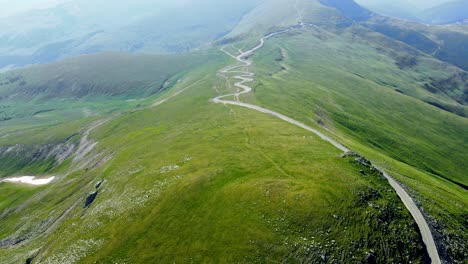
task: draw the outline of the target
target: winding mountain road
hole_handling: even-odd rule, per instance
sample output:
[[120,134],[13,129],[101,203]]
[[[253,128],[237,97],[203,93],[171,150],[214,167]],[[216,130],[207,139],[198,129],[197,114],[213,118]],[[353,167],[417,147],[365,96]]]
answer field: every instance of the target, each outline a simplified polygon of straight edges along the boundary
[[[238,70],[241,69],[246,69],[253,64],[249,59],[255,52],[263,47],[266,40],[277,35],[287,33],[297,27],[292,27],[285,30],[278,31],[261,38],[259,44],[250,50],[243,52],[236,56],[231,54],[223,49],[222,51],[237,61],[236,65],[229,66],[220,70],[220,75],[225,76],[228,74],[235,74],[232,78],[240,80],[233,85],[240,89],[238,92],[219,96],[210,100],[215,103],[227,105],[234,105],[252,109],[264,113],[268,114],[300,127],[317,135],[322,139],[328,142],[345,153],[349,153],[350,150],[338,142],[315,129],[294,119],[279,113],[256,105],[240,102],[239,97],[244,94],[250,93],[253,89],[245,84],[254,81],[254,73],[247,70]],[[396,192],[414,219],[418,227],[432,264],[440,264],[441,262],[433,236],[427,222],[418,207],[408,193],[402,188],[400,184],[381,168],[374,166],[389,182],[391,186]],[[235,97],[237,100],[227,100],[226,97]],[[305,26],[301,22],[300,27]]]

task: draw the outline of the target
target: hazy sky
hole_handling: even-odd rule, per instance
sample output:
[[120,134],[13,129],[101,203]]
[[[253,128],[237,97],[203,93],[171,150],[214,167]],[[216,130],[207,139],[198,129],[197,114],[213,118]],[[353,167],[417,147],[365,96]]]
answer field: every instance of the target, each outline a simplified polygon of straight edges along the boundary
[[377,5],[388,4],[400,6],[402,6],[403,9],[405,4],[419,8],[423,9],[432,7],[445,2],[449,2],[451,0],[354,0],[357,2],[364,5]]
[[[51,7],[60,3],[66,2],[72,0],[0,0],[0,17],[5,16],[32,9],[41,9]],[[451,1],[449,0],[355,0],[364,5],[372,5],[385,3],[389,3],[395,5],[402,5],[407,4],[420,8],[426,8],[434,6],[441,3]],[[132,0],[128,0],[129,5],[132,5]],[[109,2],[116,1],[123,1],[121,0],[109,0]],[[234,0],[224,0],[227,1],[236,1]]]
[[66,0],[0,0],[0,16],[5,16],[20,12],[26,11],[32,9],[41,9],[51,7],[60,3],[68,1]]

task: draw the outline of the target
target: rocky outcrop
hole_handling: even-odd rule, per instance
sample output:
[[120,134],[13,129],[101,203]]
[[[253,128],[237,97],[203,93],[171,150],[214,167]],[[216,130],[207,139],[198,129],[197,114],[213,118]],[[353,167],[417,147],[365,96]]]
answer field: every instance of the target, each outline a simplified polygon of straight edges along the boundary
[[365,167],[370,168],[374,168],[371,162],[367,159],[356,153],[352,152],[347,152],[341,155],[342,158],[349,157],[354,157],[356,162],[364,166]]
[[26,145],[20,144],[9,146],[0,146],[0,166],[2,169],[0,173],[13,173],[19,170],[38,163],[42,163],[50,167],[54,167],[60,164],[67,159],[72,156],[76,148],[76,144],[70,140],[65,142],[55,144],[39,145]]
[[8,175],[27,168],[36,164],[40,164],[45,170],[49,170],[59,165],[69,158],[72,158],[73,168],[77,169],[92,168],[98,167],[110,159],[114,155],[110,154],[105,157],[104,153],[98,153],[90,155],[98,143],[89,137],[90,132],[108,121],[110,119],[104,119],[96,122],[83,132],[79,141],[77,140],[78,133],[74,134],[63,141],[55,144],[35,145],[31,145],[19,144],[7,146],[0,146],[0,176],[4,174]]
[[86,199],[85,198],[84,208],[89,208],[91,205],[95,200],[98,194],[98,191],[96,191],[88,195]]
[[0,158],[4,158],[8,156],[16,158],[26,159],[32,162],[43,160],[54,159],[57,164],[61,163],[73,154],[76,147],[76,144],[69,142],[65,142],[57,144],[37,145],[30,146],[19,144],[12,146],[4,146],[0,147]]

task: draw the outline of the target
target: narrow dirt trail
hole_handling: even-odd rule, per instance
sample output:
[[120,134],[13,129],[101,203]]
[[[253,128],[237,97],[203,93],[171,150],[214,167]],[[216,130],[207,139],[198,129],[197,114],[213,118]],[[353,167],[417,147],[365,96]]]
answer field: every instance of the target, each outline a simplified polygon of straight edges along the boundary
[[[238,92],[219,96],[212,99],[211,101],[218,104],[230,105],[234,105],[252,109],[264,113],[274,116],[302,128],[315,134],[324,140],[328,142],[345,153],[351,152],[348,148],[317,130],[301,122],[282,114],[256,105],[240,102],[239,96],[252,92],[252,88],[245,84],[254,81],[255,74],[247,70],[239,70],[246,69],[254,63],[248,59],[256,52],[263,47],[266,40],[277,35],[286,33],[296,28],[295,26],[287,29],[275,32],[261,38],[259,44],[250,50],[243,52],[236,56],[227,52],[223,47],[222,51],[237,61],[236,65],[227,66],[219,71],[219,75],[227,79],[229,74],[233,74],[232,79],[240,80],[233,85],[240,89]],[[428,224],[421,212],[413,200],[400,184],[381,168],[374,166],[375,169],[379,170],[386,179],[402,201],[414,219],[418,227],[432,264],[440,264],[441,262],[434,239]],[[237,100],[228,100],[227,97],[233,97]],[[300,25],[301,29],[304,25],[301,21]]]

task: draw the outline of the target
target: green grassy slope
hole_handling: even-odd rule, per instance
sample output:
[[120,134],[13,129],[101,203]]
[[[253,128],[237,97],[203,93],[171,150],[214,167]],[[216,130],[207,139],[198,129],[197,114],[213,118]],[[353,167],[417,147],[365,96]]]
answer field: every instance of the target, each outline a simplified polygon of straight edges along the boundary
[[[188,71],[203,64],[206,60],[210,60],[210,55],[202,52],[170,56],[166,55],[133,55],[122,53],[105,53],[78,57],[51,64],[27,68],[8,72],[0,75],[0,134],[5,135],[9,133],[27,129],[39,129],[45,126],[57,125],[71,121],[85,118],[92,119],[101,114],[106,114],[145,105],[145,100],[157,98],[158,94],[169,88],[182,79],[184,74]],[[15,138],[13,143],[9,137],[10,144],[19,143]]]
[[468,52],[466,44],[468,40],[468,34],[466,30],[467,26],[461,25],[429,26],[413,22],[383,17],[375,17],[363,24],[376,31],[412,46],[443,61],[450,63],[468,71],[467,56]]
[[327,26],[333,26],[336,24],[350,23],[352,21],[349,18],[345,17],[336,10],[332,8],[322,5],[319,0],[297,0],[293,1],[281,0],[266,1],[259,5],[244,16],[238,24],[224,39],[232,38],[236,40],[240,37],[244,38],[253,37],[257,40],[258,36],[262,36],[279,28],[284,28],[296,25],[301,22]]
[[[2,205],[2,212],[11,211],[0,219],[1,228],[0,239],[27,236],[33,230],[47,230],[45,234],[35,234],[27,241],[16,247],[0,248],[0,262],[15,263],[35,255],[34,261],[49,263],[71,261],[80,263],[153,262],[163,263],[184,262],[222,263],[343,261],[351,259],[366,262],[406,262],[423,263],[421,243],[411,218],[394,193],[382,178],[351,160],[340,158],[340,152],[314,135],[269,116],[249,110],[212,104],[208,99],[226,92],[226,82],[214,73],[226,63],[224,55],[219,53],[220,59],[190,75],[187,81],[195,85],[157,107],[124,114],[104,125],[91,135],[101,143],[96,151],[116,152],[114,158],[102,167],[74,173],[43,189],[34,190],[34,196],[26,201],[29,206],[18,207],[14,204]],[[83,208],[86,195],[96,190],[95,184],[102,180],[96,199],[89,208]],[[185,89],[186,85],[178,83],[170,93]],[[54,221],[65,211],[64,217],[52,228],[48,225]],[[9,184],[0,184],[0,189],[17,188]],[[25,214],[31,215],[29,219],[20,219]],[[19,225],[21,232],[14,231]]]
[[277,29],[296,25],[300,22],[331,28],[349,26],[359,24],[395,40],[403,42],[417,49],[422,52],[435,57],[440,60],[454,65],[466,71],[468,67],[466,54],[468,54],[466,43],[468,39],[466,25],[459,25],[431,26],[411,21],[387,17],[371,12],[359,6],[352,0],[335,1],[329,0],[298,0],[294,1],[278,0],[270,0],[259,5],[245,15],[239,23],[222,41],[236,40],[252,36],[256,38]]
[[[389,151],[403,152],[399,159],[411,156],[411,160],[418,161],[423,168],[438,172],[448,178],[467,184],[462,164],[466,154],[462,143],[465,139],[466,119],[438,109],[421,101],[413,105],[408,102],[417,102],[414,97],[437,97],[437,94],[432,94],[423,88],[425,80],[430,75],[449,75],[450,71],[428,61],[423,57],[417,59],[421,62],[412,69],[400,70],[394,58],[381,54],[376,49],[381,45],[369,44],[352,30],[341,35],[329,34],[327,40],[322,37],[325,33],[313,29],[306,34],[290,35],[289,46],[266,49],[258,56],[267,61],[262,66],[277,59],[279,60],[260,74],[272,80],[260,80],[258,88],[269,89],[258,96],[259,100],[267,98],[284,96],[283,101],[301,98],[309,87],[318,86],[322,89],[337,89],[329,92],[336,93],[341,99],[332,106],[342,111],[335,110],[349,126],[347,132],[357,136],[361,130],[368,131],[370,127],[374,127],[375,135],[381,137],[391,137],[395,134],[401,134],[385,143],[375,142],[375,147]],[[306,111],[304,105],[295,106],[291,103],[285,103],[279,106],[292,108],[297,112]],[[305,81],[303,90],[287,89],[294,85],[298,82]],[[410,127],[412,119],[421,121],[426,127]],[[412,145],[416,145],[427,150],[420,153],[411,153]],[[384,125],[379,119],[387,120],[390,124],[401,124],[401,129],[396,125],[374,126],[375,123]],[[321,100],[309,96],[311,106]],[[454,151],[458,153],[449,160],[444,157]],[[346,40],[351,38],[355,41],[348,45]],[[407,151],[398,151],[394,148],[405,148]],[[446,97],[445,99],[455,104],[454,100]],[[406,136],[405,142],[397,140]],[[291,57],[291,62],[282,62]],[[309,75],[299,75],[306,71]],[[441,161],[448,162],[437,166]],[[408,124],[402,124],[407,118]],[[465,110],[466,106],[458,105]],[[411,138],[419,142],[411,142]],[[425,159],[428,164],[422,164]],[[399,105],[390,105],[394,102]]]
[[[32,67],[0,74],[0,147],[0,177],[13,174],[52,173],[56,164],[54,157],[48,154],[59,144],[76,145],[83,130],[81,128],[94,121],[122,112],[147,106],[178,82],[183,82],[186,73],[212,59],[214,55],[209,52],[200,52],[177,55],[133,55],[122,53],[105,53],[78,57],[51,64]],[[6,153],[9,147],[13,147],[19,144],[14,151]]]
[[[254,57],[258,81],[253,94],[246,95],[243,99],[283,113],[334,134],[339,140],[355,150],[376,161],[392,172],[394,176],[411,190],[429,216],[435,218],[433,225],[444,238],[443,242],[452,258],[461,261],[466,260],[466,221],[468,197],[466,190],[468,182],[466,174],[468,120],[430,105],[417,98],[428,96],[439,96],[427,92],[423,87],[425,80],[431,76],[450,75],[450,67],[445,68],[425,57],[418,57],[418,64],[404,69],[399,68],[391,50],[383,53],[378,49],[382,44],[371,38],[364,38],[360,30],[350,29],[338,34],[313,28],[303,33],[296,32],[270,41],[263,50]],[[394,48],[405,55],[404,49]]]
[[203,63],[208,58],[200,53],[190,53],[178,55],[150,55],[146,54],[134,55],[123,53],[111,52],[77,57],[46,65],[34,66],[27,68],[8,72],[1,75],[0,95],[3,100],[11,98],[34,99],[68,98],[77,99],[85,97],[108,96],[120,96],[124,98],[142,97],[158,92],[165,81],[179,74]]

